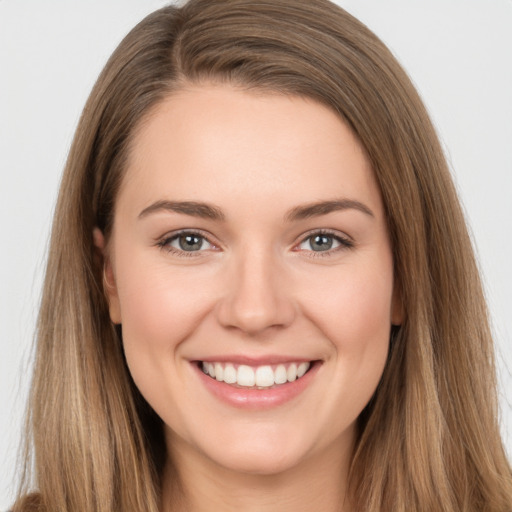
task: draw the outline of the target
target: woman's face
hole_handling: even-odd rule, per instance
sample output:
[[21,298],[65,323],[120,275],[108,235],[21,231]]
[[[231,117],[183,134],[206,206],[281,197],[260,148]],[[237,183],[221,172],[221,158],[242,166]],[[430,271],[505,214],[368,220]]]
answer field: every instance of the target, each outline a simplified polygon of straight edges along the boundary
[[122,325],[123,343],[129,369],[139,390],[165,423],[168,447],[175,460],[196,460],[243,472],[273,474],[334,454],[348,453],[352,445],[356,419],[374,393],[386,361],[391,323],[400,323],[400,309],[393,290],[393,261],[380,194],[366,155],[349,129],[332,111],[318,103],[298,97],[244,92],[225,85],[187,88],[163,101],[138,130],[117,202],[106,267],[111,318]]

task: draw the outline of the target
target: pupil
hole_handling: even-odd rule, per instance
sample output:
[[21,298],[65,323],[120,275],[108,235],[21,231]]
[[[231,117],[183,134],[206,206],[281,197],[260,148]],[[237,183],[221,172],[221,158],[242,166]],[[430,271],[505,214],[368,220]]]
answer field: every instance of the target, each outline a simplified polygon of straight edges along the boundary
[[179,244],[181,249],[187,251],[196,251],[201,249],[202,243],[202,238],[194,235],[183,235],[179,237]]
[[331,237],[324,235],[316,235],[313,239],[311,243],[312,249],[316,251],[323,251],[328,250],[332,247],[333,243],[332,237]]

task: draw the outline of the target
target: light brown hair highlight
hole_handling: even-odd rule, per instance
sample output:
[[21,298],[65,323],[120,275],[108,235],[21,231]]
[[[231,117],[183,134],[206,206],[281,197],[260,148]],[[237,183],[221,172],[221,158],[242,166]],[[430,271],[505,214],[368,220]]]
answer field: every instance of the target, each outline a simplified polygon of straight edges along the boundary
[[354,131],[369,157],[383,197],[393,249],[396,276],[406,315],[403,325],[393,329],[387,366],[374,397],[360,416],[350,478],[354,509],[360,512],[394,511],[507,512],[512,500],[512,474],[499,435],[493,348],[486,308],[471,243],[443,153],[427,113],[410,80],[384,44],[360,22],[327,0],[192,0],[180,8],[168,6],[150,15],[125,37],[104,68],[86,104],[69,154],[56,208],[38,327],[35,370],[29,407],[28,438],[33,445],[36,494],[20,498],[13,511],[106,512],[121,510],[158,512],[160,476],[165,456],[161,423],[133,385],[123,355],[120,330],[111,324],[102,281],[102,263],[94,249],[92,233],[96,225],[109,237],[115,202],[134,135],[146,116],[168,95],[190,83],[224,82],[247,89],[312,98],[334,110]]

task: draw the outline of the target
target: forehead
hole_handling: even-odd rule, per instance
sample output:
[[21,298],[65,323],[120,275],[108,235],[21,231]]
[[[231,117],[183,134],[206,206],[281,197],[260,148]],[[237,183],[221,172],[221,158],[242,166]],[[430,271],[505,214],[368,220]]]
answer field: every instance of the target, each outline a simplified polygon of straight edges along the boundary
[[155,107],[138,129],[133,140],[126,174],[121,188],[119,200],[141,208],[153,201],[164,198],[216,202],[228,204],[230,199],[243,196],[247,202],[259,206],[263,203],[291,206],[298,203],[349,196],[371,203],[374,209],[380,209],[380,195],[368,160],[359,142],[345,123],[330,109],[315,101],[296,96],[244,91],[227,85],[193,86],[172,94]]

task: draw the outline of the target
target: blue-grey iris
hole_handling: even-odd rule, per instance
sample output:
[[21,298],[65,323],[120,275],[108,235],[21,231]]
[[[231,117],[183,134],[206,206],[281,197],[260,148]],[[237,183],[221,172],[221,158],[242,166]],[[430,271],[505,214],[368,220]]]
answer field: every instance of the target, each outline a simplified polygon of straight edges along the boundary
[[331,249],[333,244],[333,236],[321,235],[322,234],[311,237],[310,244],[313,251],[325,251]]
[[203,244],[203,238],[196,235],[187,234],[179,236],[179,245],[181,250],[188,251],[197,251],[201,249]]

